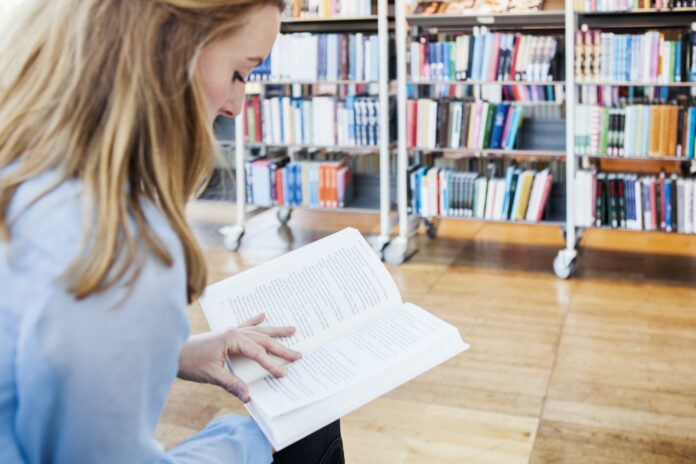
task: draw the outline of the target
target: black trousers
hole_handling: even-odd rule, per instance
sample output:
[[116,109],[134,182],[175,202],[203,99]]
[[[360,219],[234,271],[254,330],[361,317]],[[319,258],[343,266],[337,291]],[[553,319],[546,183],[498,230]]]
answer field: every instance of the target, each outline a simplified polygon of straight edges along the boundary
[[274,454],[274,464],[344,464],[345,462],[342,439],[340,429],[340,422],[337,421],[317,431],[294,444]]

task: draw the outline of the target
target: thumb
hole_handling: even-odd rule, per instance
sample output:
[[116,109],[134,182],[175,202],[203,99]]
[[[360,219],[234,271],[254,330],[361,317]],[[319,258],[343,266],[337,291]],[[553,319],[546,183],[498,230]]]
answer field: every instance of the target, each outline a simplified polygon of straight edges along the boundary
[[250,399],[247,385],[238,377],[227,370],[223,370],[219,377],[219,385],[228,392],[234,395],[244,403],[247,403]]

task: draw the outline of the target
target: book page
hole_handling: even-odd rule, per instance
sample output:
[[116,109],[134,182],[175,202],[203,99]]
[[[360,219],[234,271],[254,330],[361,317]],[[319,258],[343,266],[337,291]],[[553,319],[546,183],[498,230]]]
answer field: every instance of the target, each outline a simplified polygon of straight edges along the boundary
[[[212,330],[237,326],[259,313],[264,312],[267,316],[262,326],[296,326],[296,334],[279,341],[303,353],[321,345],[356,324],[389,307],[401,304],[401,298],[395,283],[367,242],[357,230],[349,228],[208,287],[200,302]],[[265,370],[249,359],[235,358],[229,361],[235,373],[248,383],[267,374]]]
[[382,367],[349,388],[300,408],[275,417],[268,417],[258,406],[258,402],[253,392],[251,402],[245,406],[276,450],[282,449],[401,385],[468,349],[468,345],[463,342],[456,328],[434,317],[422,309],[410,304],[404,304],[404,308],[413,316],[426,321],[431,318],[437,321],[436,325],[440,327],[430,343],[425,343],[409,353],[388,363],[384,363]]
[[267,417],[276,417],[340,392],[364,380],[436,342],[452,332],[457,332],[456,328],[440,320],[416,306],[407,304],[397,306],[351,330],[308,354],[302,359],[288,366],[288,375],[280,379],[268,376],[249,384],[249,391],[253,402]]

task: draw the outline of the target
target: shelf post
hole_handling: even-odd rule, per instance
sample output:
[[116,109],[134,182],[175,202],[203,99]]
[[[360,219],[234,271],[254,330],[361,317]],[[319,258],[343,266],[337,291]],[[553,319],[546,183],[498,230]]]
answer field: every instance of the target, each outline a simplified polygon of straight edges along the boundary
[[566,124],[566,215],[565,248],[558,253],[553,265],[555,274],[561,278],[567,278],[571,276],[577,259],[577,233],[575,221],[575,208],[574,191],[576,163],[574,144],[575,114],[576,99],[575,92],[575,43],[575,15],[573,1],[565,1],[565,72]]
[[407,186],[408,157],[406,143],[406,105],[407,93],[406,82],[407,78],[406,71],[406,27],[405,4],[404,0],[395,0],[395,17],[397,84],[397,199],[399,223],[399,241],[405,241],[408,237]]
[[237,227],[243,229],[245,220],[246,198],[245,171],[245,165],[244,161],[245,153],[244,126],[244,115],[242,114],[235,119],[235,159],[236,181],[236,208],[237,206],[236,223]]
[[378,0],[378,27],[379,49],[379,100],[380,108],[379,113],[380,117],[379,126],[380,130],[379,137],[380,167],[380,225],[379,248],[388,243],[390,238],[390,229],[389,218],[391,205],[390,190],[390,163],[389,140],[389,54],[388,43],[389,33],[387,0]]

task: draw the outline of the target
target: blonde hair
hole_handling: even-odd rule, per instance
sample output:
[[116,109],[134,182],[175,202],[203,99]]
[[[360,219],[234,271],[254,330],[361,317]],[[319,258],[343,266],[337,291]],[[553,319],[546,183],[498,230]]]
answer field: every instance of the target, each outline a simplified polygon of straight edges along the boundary
[[[143,197],[158,206],[181,241],[186,261],[189,302],[201,294],[207,279],[205,260],[185,217],[185,204],[208,177],[214,164],[216,145],[196,70],[198,57],[205,44],[226,34],[235,32],[253,9],[268,4],[284,8],[283,0],[25,0],[0,36],[0,172],[12,164],[12,173],[0,179],[0,240],[11,240],[8,207],[20,184],[46,171],[58,172],[60,180],[44,195],[68,179],[80,179],[85,191],[85,228],[81,253],[65,272],[69,290],[80,299],[111,287],[126,276],[132,285],[143,265],[139,239],[167,266],[172,265],[172,257],[147,223],[140,201]],[[135,223],[135,231],[128,226],[130,220]]]

